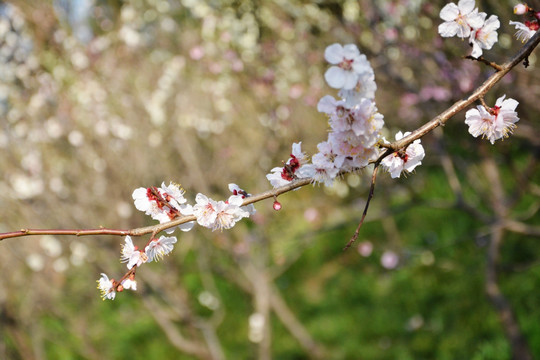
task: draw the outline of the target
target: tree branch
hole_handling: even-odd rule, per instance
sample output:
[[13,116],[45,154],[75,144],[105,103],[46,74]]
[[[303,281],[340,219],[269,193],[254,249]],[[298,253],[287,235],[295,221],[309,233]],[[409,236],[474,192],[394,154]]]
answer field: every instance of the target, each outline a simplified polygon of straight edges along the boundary
[[452,117],[470,105],[484,95],[510,71],[514,67],[526,59],[538,45],[540,42],[540,32],[538,32],[505,64],[501,65],[501,69],[492,75],[467,98],[458,101],[451,106],[446,110],[407,136],[391,144],[390,149],[378,158],[381,159],[393,152],[406,147],[414,141],[422,137],[436,128],[443,125]]
[[508,215],[508,211],[505,201],[504,191],[497,166],[491,157],[484,162],[483,168],[487,179],[490,183],[492,205],[497,219],[495,223],[491,225],[491,238],[487,253],[485,289],[487,295],[499,317],[501,323],[506,336],[510,344],[512,353],[512,359],[519,360],[532,360],[533,358],[527,342],[521,331],[519,324],[511,305],[502,292],[498,283],[498,264],[500,256],[500,250],[504,237],[504,222]]
[[[439,126],[443,126],[449,119],[484,95],[513,68],[523,61],[527,64],[526,60],[531,53],[540,43],[540,30],[506,63],[500,66],[501,70],[494,73],[466,99],[456,102],[446,110],[407,136],[384,147],[388,148],[372,163],[379,164],[383,158],[400,149],[405,148],[414,141],[424,136]],[[163,231],[188,222],[196,220],[195,216],[183,216],[170,222],[144,227],[127,230],[111,229],[106,228],[92,229],[22,229],[18,231],[4,233],[0,233],[0,241],[9,238],[37,235],[62,235],[85,236],[95,235],[134,236],[140,236],[151,233],[155,235]],[[297,179],[286,185],[244,199],[243,205],[251,204],[269,198],[273,198],[279,195],[312,183],[312,179],[307,178],[303,179]],[[357,236],[356,232],[345,248],[350,247]]]

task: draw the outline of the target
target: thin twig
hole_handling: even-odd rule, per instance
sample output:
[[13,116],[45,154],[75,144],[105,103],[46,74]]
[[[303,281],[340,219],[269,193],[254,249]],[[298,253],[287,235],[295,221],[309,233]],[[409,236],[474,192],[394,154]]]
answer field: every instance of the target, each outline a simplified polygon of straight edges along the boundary
[[371,199],[373,198],[375,187],[377,173],[378,171],[379,163],[377,163],[374,167],[372,175],[370,190],[363,213],[362,217],[356,230],[354,234],[346,245],[343,249],[343,251],[344,251],[351,247],[353,243],[357,240],[361,226],[362,226],[368,210]]
[[472,55],[469,55],[464,57],[465,59],[469,59],[471,60],[480,62],[485,64],[493,68],[497,71],[501,71],[502,69],[502,67],[494,62],[492,62],[488,60],[481,56],[478,58],[473,57]]

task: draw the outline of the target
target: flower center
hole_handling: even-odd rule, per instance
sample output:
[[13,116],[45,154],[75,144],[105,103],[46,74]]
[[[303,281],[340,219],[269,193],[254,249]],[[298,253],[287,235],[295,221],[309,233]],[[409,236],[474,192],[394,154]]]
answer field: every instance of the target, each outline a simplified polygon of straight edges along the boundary
[[351,71],[352,69],[352,64],[354,60],[352,59],[346,59],[344,58],[342,62],[339,65],[340,68],[347,71]]

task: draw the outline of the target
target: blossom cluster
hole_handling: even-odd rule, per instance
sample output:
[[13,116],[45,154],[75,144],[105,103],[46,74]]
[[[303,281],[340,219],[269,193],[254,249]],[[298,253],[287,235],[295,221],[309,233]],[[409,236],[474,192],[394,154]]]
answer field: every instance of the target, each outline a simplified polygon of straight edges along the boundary
[[[216,201],[200,193],[196,195],[194,206],[188,203],[184,196],[185,191],[177,184],[173,183],[166,185],[162,183],[161,187],[139,188],[133,191],[132,197],[136,208],[161,223],[165,223],[183,216],[193,215],[199,225],[215,230],[228,229],[234,226],[240,219],[248,217],[256,212],[253,204],[242,206],[244,199],[251,195],[235,184],[229,184],[229,189],[233,194],[225,201]],[[142,250],[135,246],[130,236],[126,236],[125,243],[122,248],[120,261],[126,263],[129,272],[119,281],[110,278],[103,272],[98,282],[98,288],[101,292],[103,299],[114,299],[117,292],[127,289],[136,290],[135,270],[145,263],[160,260],[172,251],[177,240],[175,236],[162,236],[158,239],[152,238]],[[170,234],[177,228],[183,231],[188,231],[192,229],[195,221],[191,221],[166,230]]]
[[[353,44],[344,45],[338,44],[332,44],[325,49],[325,58],[331,65],[324,75],[325,79],[329,86],[338,90],[339,100],[330,95],[324,96],[318,103],[317,109],[328,116],[330,128],[328,138],[317,145],[318,152],[311,157],[311,164],[306,155],[301,150],[301,143],[293,144],[291,156],[283,167],[275,167],[267,177],[273,187],[280,187],[297,178],[310,178],[317,183],[323,183],[328,186],[332,185],[334,179],[342,172],[348,172],[363,168],[379,156],[378,144],[382,139],[380,132],[384,124],[383,115],[379,113],[374,99],[377,86],[375,82],[374,70],[364,54]],[[409,160],[401,156],[401,170],[408,169],[402,165]]]
[[514,13],[518,15],[528,15],[532,16],[533,20],[526,20],[523,22],[510,21],[510,25],[515,26],[516,30],[515,36],[519,41],[525,42],[531,38],[535,34],[539,27],[540,12],[535,11],[534,9],[525,4],[519,4],[514,7]]
[[488,18],[486,13],[477,11],[475,0],[460,0],[457,5],[454,3],[450,3],[444,6],[440,12],[440,17],[446,21],[439,25],[438,30],[439,34],[443,37],[450,37],[457,36],[463,39],[468,38],[469,43],[472,47],[471,57],[478,58],[484,53],[482,49],[489,50],[498,40],[497,30],[500,26],[500,21],[496,15],[492,15]]
[[[182,215],[186,216],[193,214],[193,206],[186,204],[187,200],[183,196],[185,192],[178,184],[171,183],[167,186],[163,182],[161,187],[139,188],[134,191],[132,195],[137,210],[141,211],[162,223],[170,221]],[[189,222],[178,226],[182,231],[189,231],[193,226],[194,222]],[[173,232],[175,228],[168,230],[169,234]]]
[[[482,49],[490,49],[497,40],[496,30],[500,25],[498,18],[494,14],[486,20],[487,14],[478,11],[473,0],[460,0],[457,5],[451,2],[441,9],[440,16],[445,22],[439,25],[438,31],[441,36],[446,37],[457,36],[463,38],[469,37],[469,41],[473,48],[471,56],[478,58],[482,53]],[[481,136],[488,139],[493,145],[496,140],[507,137],[512,133],[516,126],[515,124],[519,119],[515,110],[518,104],[516,100],[510,98],[505,100],[506,94],[497,100],[493,108],[487,107],[484,103],[466,112],[465,122],[469,127],[469,133],[475,137]],[[538,28],[538,19],[540,15],[531,8],[524,4],[519,4],[514,7],[514,13],[521,15],[530,13],[537,19],[523,23],[510,21],[510,25],[515,25],[517,29],[516,37],[523,42],[532,37]]]
[[117,293],[126,289],[137,290],[137,285],[135,278],[135,268],[140,267],[143,263],[160,260],[163,256],[169,254],[173,249],[174,245],[177,241],[176,237],[168,237],[162,236],[158,239],[152,239],[146,246],[144,250],[140,250],[133,242],[130,236],[126,236],[125,243],[122,247],[121,255],[121,262],[127,263],[127,267],[130,271],[119,281],[110,278],[104,273],[101,274],[101,277],[98,281],[98,289],[101,291],[102,299],[114,299]]

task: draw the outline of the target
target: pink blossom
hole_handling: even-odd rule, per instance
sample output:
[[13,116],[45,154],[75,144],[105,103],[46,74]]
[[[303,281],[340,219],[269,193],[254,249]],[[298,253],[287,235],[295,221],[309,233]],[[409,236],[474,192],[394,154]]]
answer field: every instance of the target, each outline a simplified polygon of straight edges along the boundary
[[381,257],[380,261],[382,266],[385,268],[390,270],[396,268],[399,263],[399,257],[395,252],[388,250],[386,251],[385,251]]
[[335,167],[333,163],[328,161],[327,157],[323,153],[318,153],[313,156],[312,160],[313,164],[313,173],[312,178],[315,183],[323,183],[327,186],[331,186],[333,183],[333,181],[339,172],[339,168]]
[[342,170],[347,171],[353,168],[362,168],[368,165],[369,161],[373,159],[377,156],[377,150],[374,146],[369,147],[363,146],[365,139],[356,135],[351,129],[350,131],[340,132],[333,132],[329,134],[329,141],[332,145],[332,148],[336,154],[344,157],[345,159],[341,168]]
[[[333,144],[329,141],[325,141],[318,144],[316,148],[320,151],[312,157],[312,161],[315,162],[315,160],[318,164],[323,164],[327,167],[332,167],[341,168],[345,160],[345,155],[339,155],[334,151]],[[317,156],[317,161],[315,159]]]
[[367,257],[371,255],[373,251],[373,244],[369,241],[364,241],[358,244],[358,250],[359,254],[365,257]]

